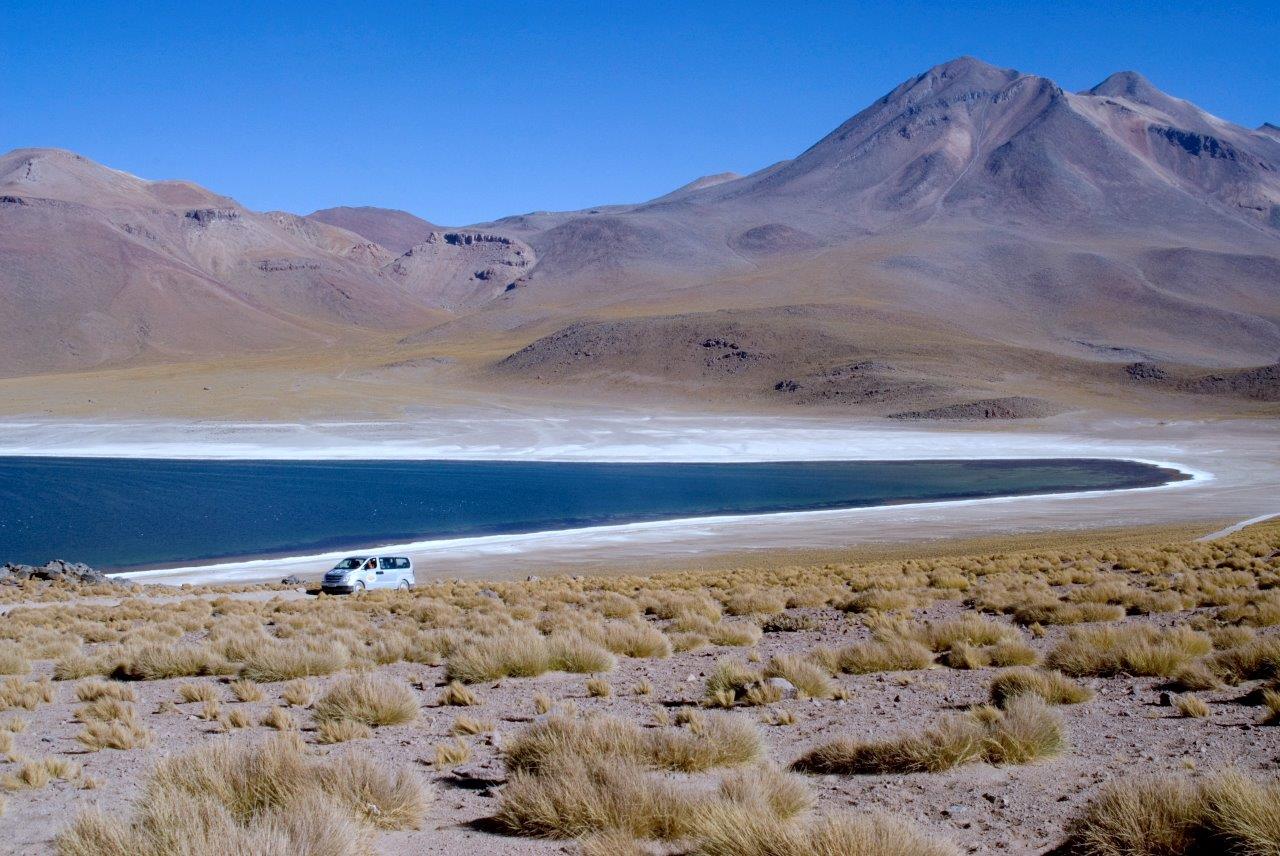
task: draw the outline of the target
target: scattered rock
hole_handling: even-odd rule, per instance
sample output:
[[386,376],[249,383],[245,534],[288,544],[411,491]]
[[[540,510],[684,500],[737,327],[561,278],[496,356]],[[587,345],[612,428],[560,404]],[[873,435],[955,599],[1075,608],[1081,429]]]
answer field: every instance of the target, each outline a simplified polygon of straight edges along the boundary
[[789,681],[784,678],[778,677],[773,677],[766,680],[765,684],[770,687],[776,688],[781,692],[784,699],[795,699],[798,694],[797,688]]
[[42,566],[34,566],[10,563],[0,566],[0,584],[15,585],[27,580],[56,581],[73,584],[86,585],[115,584],[122,585],[133,585],[130,581],[121,578],[111,577],[82,563],[74,563],[61,560],[53,560]]

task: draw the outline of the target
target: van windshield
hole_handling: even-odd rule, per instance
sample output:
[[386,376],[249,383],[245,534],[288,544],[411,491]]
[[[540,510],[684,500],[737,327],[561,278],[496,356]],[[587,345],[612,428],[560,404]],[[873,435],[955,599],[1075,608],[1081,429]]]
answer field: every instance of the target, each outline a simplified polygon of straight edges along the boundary
[[352,570],[360,568],[364,558],[356,557],[350,557],[341,561],[335,566],[334,570]]

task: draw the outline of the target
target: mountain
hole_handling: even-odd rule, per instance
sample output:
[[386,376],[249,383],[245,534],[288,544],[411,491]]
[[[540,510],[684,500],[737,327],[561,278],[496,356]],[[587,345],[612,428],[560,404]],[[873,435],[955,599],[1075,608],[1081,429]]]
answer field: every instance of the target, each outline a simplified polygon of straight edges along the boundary
[[404,211],[367,206],[359,207],[347,207],[343,206],[318,210],[306,216],[310,220],[338,227],[354,233],[395,253],[401,254],[427,239],[433,232],[441,232],[443,228]]
[[[322,347],[353,331],[372,331],[367,371],[436,390],[730,402],[751,406],[840,406],[873,413],[1039,415],[1070,406],[1119,406],[1199,396],[1267,401],[1280,357],[1280,140],[1271,129],[1248,130],[1163,93],[1138,73],[1121,71],[1085,92],[1067,92],[1051,80],[965,58],[945,63],[902,83],[800,154],[748,175],[710,175],[647,202],[513,216],[461,229],[445,230],[405,213],[373,208],[330,208],[304,217],[254,212],[188,183],[142,181],[59,151],[23,150],[0,158],[0,307],[6,311],[0,350],[8,374],[223,355],[241,350]],[[1149,383],[1153,370],[1178,382]]]

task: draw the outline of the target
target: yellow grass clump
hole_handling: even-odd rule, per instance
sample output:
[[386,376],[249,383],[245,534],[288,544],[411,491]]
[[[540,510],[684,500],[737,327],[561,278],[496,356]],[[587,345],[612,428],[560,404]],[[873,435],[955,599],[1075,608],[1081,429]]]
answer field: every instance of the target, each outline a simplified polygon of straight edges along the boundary
[[1015,668],[998,674],[992,681],[990,687],[991,702],[997,707],[1004,709],[1012,699],[1028,694],[1037,696],[1048,704],[1066,705],[1083,703],[1093,698],[1094,692],[1057,672],[1026,668]]
[[[1066,850],[1084,856],[1130,856],[1134,854],[1159,854],[1163,856],[1191,856],[1204,851],[1259,856],[1280,852],[1280,781],[1273,779],[1253,779],[1237,771],[1225,770],[1198,782],[1182,776],[1158,775],[1124,778],[1105,784],[1080,814],[1067,825]],[[1202,849],[1212,843],[1213,850]]]
[[980,708],[967,714],[945,716],[926,731],[878,741],[836,740],[810,750],[792,765],[797,771],[826,774],[895,774],[944,771],[966,763],[984,761],[995,764],[1021,764],[1060,753],[1067,744],[1060,719],[1038,697],[1023,695],[1011,699],[1003,711],[995,708]]
[[432,796],[424,784],[407,771],[388,769],[351,753],[320,761],[308,758],[298,740],[281,737],[248,746],[217,742],[161,762],[153,771],[131,817],[124,818],[95,809],[82,812],[54,841],[60,856],[162,856],[176,852],[198,856],[228,853],[284,853],[326,856],[364,851],[365,830],[417,828]]
[[416,720],[419,714],[418,702],[406,685],[375,673],[364,673],[340,680],[331,686],[314,705],[314,714],[317,722],[346,719],[357,721],[372,727],[404,724]]

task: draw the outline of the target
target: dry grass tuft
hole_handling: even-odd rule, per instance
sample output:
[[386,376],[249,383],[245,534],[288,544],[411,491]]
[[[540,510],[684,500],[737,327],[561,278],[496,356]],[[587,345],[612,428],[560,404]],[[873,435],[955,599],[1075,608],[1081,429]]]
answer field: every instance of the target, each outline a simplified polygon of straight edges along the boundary
[[771,658],[764,670],[764,678],[778,677],[788,681],[802,693],[811,698],[827,699],[832,697],[837,689],[828,672],[814,663],[796,656],[786,655],[778,655]]
[[465,715],[457,715],[451,727],[451,733],[456,736],[474,735],[493,732],[496,724],[491,720],[481,720]]
[[435,746],[435,767],[440,770],[465,764],[472,759],[472,750],[470,745],[460,738],[456,738],[451,742],[439,744]]
[[0,681],[0,711],[12,709],[34,710],[41,704],[47,704],[53,700],[54,692],[51,682],[46,678],[34,681],[25,681],[19,676],[9,676]]
[[1001,673],[992,680],[990,688],[991,703],[1002,709],[1014,698],[1024,695],[1035,695],[1048,704],[1079,704],[1089,701],[1094,695],[1092,690],[1075,682],[1059,673],[1028,668],[1016,668]]
[[107,698],[130,702],[136,701],[136,694],[131,686],[119,682],[103,680],[98,678],[90,678],[79,682],[75,688],[76,697],[83,702],[92,702],[100,699]]
[[373,730],[365,723],[350,719],[337,719],[321,721],[316,728],[317,742],[324,744],[334,744],[346,742],[357,739],[367,739],[373,735]]
[[1175,702],[1175,708],[1183,717],[1192,718],[1205,718],[1210,716],[1210,710],[1206,702],[1192,694],[1185,694],[1178,697]]
[[218,693],[212,684],[204,682],[197,683],[184,683],[179,685],[178,690],[179,697],[183,703],[208,702],[218,702]]
[[265,644],[256,645],[244,652],[240,673],[242,678],[259,683],[271,683],[316,676],[330,675],[346,668],[350,663],[350,654],[348,649],[335,641],[287,639],[270,641]]
[[1131,624],[1122,626],[1107,626],[1075,630],[1048,654],[1045,665],[1071,676],[1107,676],[1124,675],[1171,677],[1211,649],[1211,641],[1206,635],[1181,627],[1163,629],[1145,624]]
[[589,697],[595,697],[606,698],[613,695],[613,689],[611,684],[606,680],[602,678],[591,678],[586,683],[586,690]]
[[981,708],[964,715],[947,715],[924,732],[878,741],[864,742],[848,739],[835,740],[809,751],[792,765],[797,771],[825,774],[895,774],[944,771],[963,764],[982,760],[997,764],[1022,764],[1060,753],[1066,745],[1061,720],[1038,698],[1023,694],[1009,700],[1006,709]]
[[1083,856],[1128,856],[1145,853],[1154,856],[1188,856],[1203,852],[1228,853],[1252,856],[1280,853],[1280,780],[1253,780],[1235,770],[1216,773],[1198,784],[1185,777],[1162,775],[1127,778],[1105,784],[1080,815],[1068,824],[1065,851]]
[[340,680],[331,686],[314,706],[314,714],[317,722],[345,719],[353,720],[373,727],[405,724],[416,720],[419,714],[418,703],[410,689],[403,684],[376,673],[364,673]]
[[161,856],[179,852],[193,856],[212,856],[223,853],[281,853],[334,856],[364,851],[362,828],[397,829],[417,828],[432,794],[407,771],[390,771],[350,753],[320,762],[306,757],[298,740],[281,737],[245,747],[221,741],[161,762],[152,773],[131,819],[121,819],[93,809],[83,813],[55,839],[61,856]]
[[316,689],[313,683],[304,679],[294,679],[285,684],[281,693],[281,700],[289,706],[305,708],[311,706],[315,699]]
[[298,722],[287,709],[279,707],[273,707],[266,712],[260,720],[261,725],[283,732],[292,732],[298,729]]
[[238,702],[257,702],[263,700],[264,694],[260,686],[254,682],[244,679],[237,679],[228,685]]
[[[437,699],[437,706],[474,706],[482,704],[482,700],[479,695],[465,685],[457,681],[452,681],[445,688]],[[540,709],[539,714],[547,711]]]
[[536,771],[517,769],[501,792],[501,804],[493,819],[500,826],[515,834],[544,837],[577,838],[600,833],[623,833],[634,838],[668,840],[686,837],[694,828],[695,799],[670,782],[654,778],[632,760],[559,753]]
[[700,823],[700,838],[693,856],[836,856],[959,856],[960,850],[949,843],[932,838],[904,819],[881,813],[858,816],[839,815],[823,817],[808,823],[780,823],[774,818],[745,808],[720,805],[704,815]]
[[[79,712],[85,727],[75,738],[91,752],[109,749],[125,751],[147,745],[151,742],[151,732],[138,718],[134,706],[114,699],[104,697],[81,708]],[[92,712],[104,718],[86,718],[86,711],[96,706],[100,709]],[[109,711],[102,710],[109,705],[113,708]]]
[[839,649],[835,656],[835,666],[840,671],[852,674],[866,674],[880,672],[918,670],[927,668],[933,664],[933,654],[927,646],[915,640],[898,638],[888,640],[859,643]]

